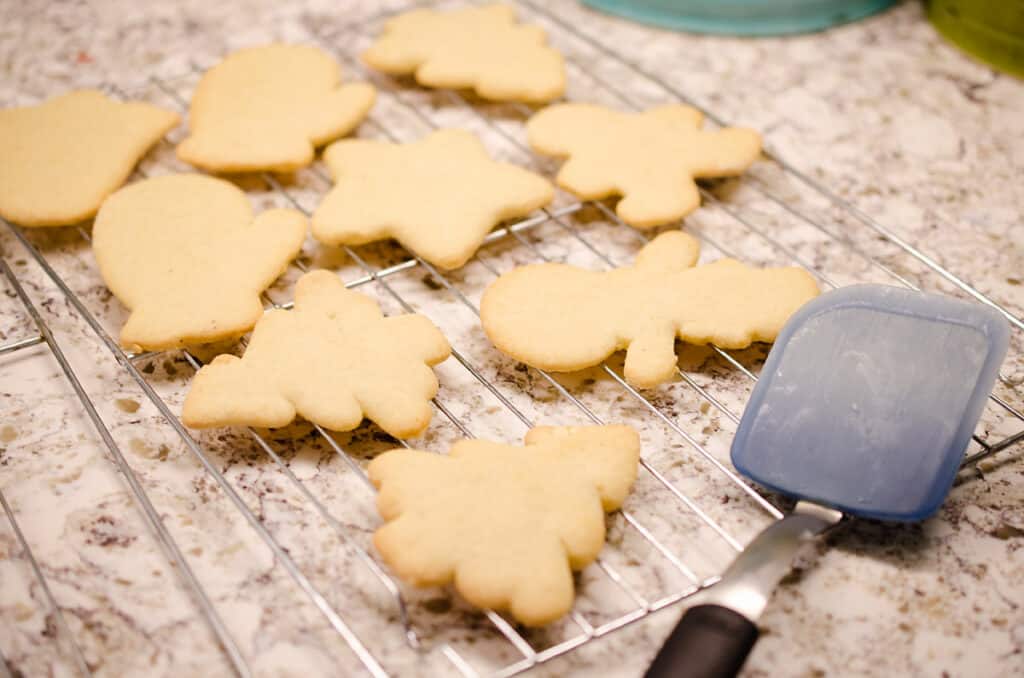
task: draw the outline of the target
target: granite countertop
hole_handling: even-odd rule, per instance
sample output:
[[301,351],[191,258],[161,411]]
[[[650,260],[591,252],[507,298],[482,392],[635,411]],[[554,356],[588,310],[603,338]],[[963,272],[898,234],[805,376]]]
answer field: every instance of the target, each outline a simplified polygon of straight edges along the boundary
[[[939,38],[912,1],[858,24],[798,38],[754,40],[686,35],[642,27],[562,1],[544,6],[723,118],[762,129],[772,150],[1019,317],[1024,313],[1024,181],[1024,83],[974,63]],[[1019,675],[1024,662],[1024,467],[1020,443],[963,472],[939,515],[921,525],[846,524],[805,553],[761,620],[762,637],[745,669],[746,676],[895,675]],[[85,410],[47,348],[41,345],[0,356],[0,484],[78,647],[96,675],[230,675],[232,665],[148,528]],[[89,397],[254,674],[267,676],[358,675],[359,661],[142,391],[4,225],[0,249],[49,324]],[[264,434],[300,487],[244,431],[214,430],[195,435],[201,450],[282,548],[389,672],[402,675],[454,674],[444,649],[453,649],[482,674],[520,658],[491,622],[445,592],[403,590],[423,650],[409,648],[394,601],[359,556],[377,523],[372,494],[351,466],[304,423]],[[28,104],[75,87],[96,86],[172,108],[187,100],[200,69],[233,48],[274,40],[319,41],[341,54],[357,54],[375,28],[358,22],[401,4],[328,0],[152,3],[72,0],[59,3],[7,3],[0,8],[0,107]],[[752,180],[714,184],[712,201],[684,224],[705,239],[704,261],[732,252],[756,264],[808,263],[829,283],[906,280],[928,289],[964,295],[925,265],[770,162],[760,162]],[[751,387],[748,377],[706,349],[686,347],[679,363],[693,383],[676,382],[646,393],[664,420],[597,369],[559,381],[601,418],[638,425],[648,461],[738,543],[749,541],[772,517],[707,460],[726,460],[735,423],[696,391],[696,383],[732,414],[740,412]],[[586,418],[537,374],[502,357],[489,346],[463,299],[419,268],[388,278],[393,290],[440,325],[457,349],[526,419],[540,423],[586,423]],[[16,675],[74,675],[69,646],[7,520],[0,519],[0,650]],[[493,274],[544,256],[594,267],[605,265],[586,244],[622,265],[639,249],[635,234],[588,206],[560,224],[548,222],[516,241],[500,240],[447,280],[472,305]],[[638,607],[606,574],[616,572],[633,593],[650,603],[686,590],[690,582],[617,514],[601,562],[581,574],[577,612],[596,627]],[[445,93],[431,95],[401,82],[380,96],[372,117],[401,139],[417,138],[432,124],[470,126],[500,156],[550,172],[551,166],[521,152],[522,112],[514,107],[479,104],[475,113]],[[642,474],[626,508],[701,579],[722,571],[734,552],[727,542],[648,474]],[[535,675],[640,675],[683,607],[675,604],[534,670]],[[672,100],[669,92],[524,6],[571,58],[569,98],[646,105]],[[83,234],[69,227],[28,235],[104,328],[115,336],[125,312],[103,287]],[[475,435],[513,442],[521,439],[525,423],[453,359],[439,368],[442,404]],[[173,351],[137,362],[146,382],[178,412],[191,367]],[[1024,346],[1017,330],[996,394],[1016,409],[1024,408]],[[0,284],[0,346],[34,333],[24,310],[5,281]],[[393,443],[371,425],[333,439],[359,466]],[[309,266],[334,268],[348,281],[363,273],[346,254],[308,242],[300,261]],[[289,195],[308,210],[326,189],[322,176],[305,170],[284,183]],[[172,157],[181,128],[146,157],[137,176],[188,170]],[[977,433],[992,443],[1021,430],[1021,422],[992,406]],[[443,451],[461,434],[440,411],[416,447]],[[580,633],[571,620],[524,635],[537,651]],[[264,179],[249,176],[240,182],[259,206],[288,204]],[[358,248],[371,266],[386,266],[407,256],[395,245]],[[759,185],[814,219],[802,222],[754,189]],[[287,301],[297,272],[291,271],[269,294]],[[735,357],[756,370],[766,351],[757,346]],[[400,310],[386,290],[365,284],[389,313]],[[338,523],[329,523],[300,488],[305,488]],[[381,136],[369,122],[358,133]]]

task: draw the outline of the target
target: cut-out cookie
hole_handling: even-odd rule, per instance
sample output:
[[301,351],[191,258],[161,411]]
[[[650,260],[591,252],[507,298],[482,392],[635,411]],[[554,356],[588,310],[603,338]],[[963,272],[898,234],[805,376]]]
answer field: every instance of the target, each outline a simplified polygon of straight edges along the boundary
[[447,11],[419,9],[404,13],[387,21],[382,34],[363,55],[365,62],[374,68],[392,74],[415,74],[416,81],[427,87],[458,89],[473,88],[480,97],[498,101],[545,102],[561,97],[565,89],[565,67],[561,54],[547,45],[544,31],[539,26],[518,24],[512,7],[500,4]]
[[259,320],[242,358],[222,354],[197,373],[183,407],[184,424],[198,428],[229,425],[284,427],[298,415],[334,431],[354,430],[365,417],[377,423],[387,433],[400,438],[416,436],[428,425],[431,415],[431,401],[439,386],[431,367],[448,358],[451,349],[443,334],[424,316],[411,314],[385,318],[373,298],[347,289],[337,275],[327,271],[316,271],[302,275],[296,286],[294,310],[270,310]]
[[740,175],[758,158],[761,148],[761,137],[756,131],[743,128],[727,128],[715,131],[701,131],[702,113],[686,105],[659,106],[641,113],[625,113],[595,105],[574,103],[551,106],[532,116],[527,126],[529,144],[538,153],[569,158],[557,175],[557,183],[586,201],[621,194],[616,212],[626,223],[639,228],[648,228],[680,220],[700,205],[700,195],[694,179]]
[[368,140],[344,140],[331,145],[323,155],[336,183],[312,216],[312,231],[315,238],[327,244],[362,244],[391,237],[432,264],[448,270],[460,267],[475,253],[490,230],[502,220],[524,215],[551,202],[554,190],[548,180],[512,164],[494,161],[489,157],[482,143],[469,131],[449,129],[437,131],[420,141],[400,145]]
[[387,523],[374,534],[374,545],[400,577],[416,586],[442,586],[454,580],[455,587],[469,602],[481,608],[507,610],[522,623],[539,627],[568,613],[574,598],[572,570],[581,570],[596,558],[606,538],[604,513],[621,507],[636,477],[640,448],[639,435],[629,426],[596,426],[588,427],[537,427],[527,432],[524,448],[481,440],[461,440],[445,455],[402,449],[387,452],[369,463],[369,477],[380,490],[377,508]]
[[93,248],[104,282],[131,313],[119,336],[123,346],[133,351],[166,349],[236,337],[251,329],[263,312],[259,294],[281,275],[301,248],[307,226],[304,216],[295,209],[270,209],[254,217],[247,195],[228,181],[198,174],[173,174],[147,179],[119,190],[104,202],[96,218],[93,233]]
[[605,272],[588,271],[564,264],[549,263],[519,267],[499,277],[486,289],[481,302],[481,319],[485,332],[499,350],[531,366],[552,371],[572,371],[596,365],[618,350],[626,349],[625,379],[637,387],[652,387],[671,378],[676,368],[675,337],[694,344],[714,344],[723,348],[743,348],[755,341],[773,341],[792,312],[819,293],[814,279],[803,269],[793,267],[757,269],[728,258],[695,268],[700,249],[696,239],[679,231],[669,231],[655,238],[640,251],[634,265]]
[[312,46],[275,44],[236,51],[204,74],[192,98],[189,114],[190,135],[177,148],[178,157],[188,163],[213,172],[274,171],[291,171],[313,162],[314,148],[351,132],[364,118],[375,100],[375,89],[367,83],[341,84],[340,66],[326,53]]
[[32,227],[69,225],[93,217],[104,199],[124,182],[145,152],[180,121],[177,114],[140,102],[117,102],[97,91],[81,90],[59,96],[37,106],[0,110],[0,216],[14,223]]

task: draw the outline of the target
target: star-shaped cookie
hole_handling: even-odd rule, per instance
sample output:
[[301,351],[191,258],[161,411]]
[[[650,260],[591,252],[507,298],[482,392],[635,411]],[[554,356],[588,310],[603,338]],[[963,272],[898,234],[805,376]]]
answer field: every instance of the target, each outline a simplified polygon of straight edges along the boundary
[[312,235],[326,244],[360,244],[391,237],[435,266],[450,270],[462,266],[480,246],[488,232],[502,220],[524,215],[551,202],[554,190],[548,180],[514,165],[492,160],[479,140],[471,132],[451,129],[436,131],[420,141],[400,145],[368,140],[343,140],[329,146],[323,157],[337,183],[312,215]]
[[399,438],[416,436],[430,423],[432,398],[438,390],[438,382],[430,367],[448,358],[451,348],[442,333],[424,316],[411,314],[385,318],[373,298],[347,289],[337,275],[325,270],[305,274],[297,281],[294,310],[270,310],[258,322],[242,358],[221,354],[196,374],[182,411],[184,424],[198,428],[229,425],[280,427],[288,424],[298,415],[334,431],[354,430],[366,416],[388,433]]
[[126,180],[135,165],[148,149],[179,122],[178,114],[141,102],[117,102],[94,90],[82,90],[61,95],[37,106],[0,110],[0,217],[24,226],[57,226],[73,224],[93,217],[103,200]]
[[522,623],[536,627],[553,621],[570,611],[574,597],[572,570],[580,570],[595,560],[606,538],[604,513],[621,507],[636,477],[640,446],[638,434],[630,426],[536,427],[527,433],[523,447],[481,440],[464,440],[455,444],[448,455],[401,449],[384,453],[369,464],[368,474],[379,490],[378,509],[386,523],[374,534],[374,543],[390,567],[404,579],[417,586],[441,586],[453,581],[456,588],[469,602],[482,608],[507,610]]
[[599,364],[617,350],[626,349],[625,379],[637,387],[653,387],[673,377],[677,364],[674,349],[675,338],[695,344],[714,344],[723,348],[743,348],[755,341],[773,341],[792,312],[819,293],[814,279],[806,270],[796,267],[755,269],[730,258],[695,267],[700,250],[696,239],[680,231],[667,231],[642,248],[634,265],[605,272],[594,272],[559,263],[545,263],[517,268],[499,277],[485,291],[481,303],[481,319],[486,334],[499,350],[529,365],[550,371],[572,371]]
[[539,102],[550,101],[563,95],[565,88],[565,67],[561,54],[547,45],[544,31],[539,26],[518,24],[512,6],[499,4],[446,11],[419,9],[404,13],[387,21],[381,36],[363,55],[364,61],[373,68],[392,74],[415,74],[416,81],[425,86],[450,89],[473,88],[479,96],[492,100]]
[[131,313],[120,334],[121,345],[133,351],[166,349],[236,337],[250,330],[263,313],[260,295],[282,273],[301,248],[307,226],[304,216],[294,209],[270,209],[254,217],[248,198],[238,187],[224,180],[197,174],[171,174],[148,179],[123,188],[105,200],[96,218],[93,231],[93,250],[106,285]]
[[375,89],[367,83],[341,84],[340,66],[323,50],[304,45],[274,44],[236,51],[203,75],[192,98],[189,113],[190,135],[177,148],[178,158],[211,172],[292,171],[313,162],[314,148],[349,133],[365,118],[375,99]]
[[639,228],[649,228],[679,220],[700,206],[700,195],[694,179],[740,175],[757,159],[761,150],[761,137],[756,131],[743,128],[726,128],[715,131],[701,130],[702,114],[694,108],[681,104],[656,107],[640,113],[625,113],[595,105],[572,103],[555,105],[544,109],[530,119],[527,126],[528,143],[537,153],[568,158],[557,175],[558,184],[585,200],[599,199],[613,195],[622,195],[616,210],[624,222]]

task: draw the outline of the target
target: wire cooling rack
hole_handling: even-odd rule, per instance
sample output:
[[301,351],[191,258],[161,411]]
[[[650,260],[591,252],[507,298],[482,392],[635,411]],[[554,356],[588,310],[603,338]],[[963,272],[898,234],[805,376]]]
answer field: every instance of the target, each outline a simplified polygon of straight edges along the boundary
[[[726,449],[714,434],[732,432],[767,350],[759,345],[745,351],[685,347],[675,383],[642,393],[625,382],[616,358],[582,376],[558,376],[521,366],[497,354],[480,335],[477,319],[479,293],[495,277],[515,265],[556,259],[599,269],[627,264],[651,234],[625,226],[605,202],[581,202],[561,191],[552,207],[493,231],[478,255],[460,271],[443,273],[392,243],[334,250],[309,242],[294,266],[265,296],[268,307],[289,307],[292,283],[308,268],[335,268],[350,287],[375,295],[387,312],[421,312],[434,320],[452,341],[454,359],[442,366],[436,416],[423,440],[396,442],[370,424],[347,437],[304,424],[277,433],[252,429],[234,437],[188,431],[176,415],[190,375],[172,368],[175,362],[197,370],[205,356],[181,351],[127,355],[114,340],[124,312],[99,303],[86,284],[68,269],[84,259],[91,233],[84,226],[65,238],[5,225],[191,454],[203,474],[272,553],[276,563],[364,670],[379,677],[407,664],[394,660],[396,650],[434,655],[451,671],[465,675],[514,675],[565,654],[682,601],[709,584],[756,531],[781,516],[785,503],[745,483],[728,464]],[[533,423],[599,423],[629,420],[645,431],[641,478],[625,508],[610,518],[609,543],[595,564],[580,574],[578,603],[567,619],[544,630],[523,629],[494,611],[472,612],[455,599],[408,589],[391,576],[368,545],[376,521],[364,463],[375,451],[400,444],[443,450],[453,439],[483,435],[514,441]],[[701,184],[704,206],[680,225],[703,242],[702,262],[726,255],[760,265],[803,265],[825,289],[857,282],[880,282],[948,293],[991,305],[1003,313],[1016,330],[1010,360],[1018,359],[1023,321],[920,250],[769,150],[744,179]],[[356,25],[306,24],[307,39],[335,55],[352,77],[375,83],[379,101],[358,135],[399,142],[413,140],[438,127],[457,126],[477,131],[494,155],[552,175],[557,166],[527,151],[523,123],[535,110],[524,105],[487,103],[459,91],[424,91],[407,80],[369,72],[358,59],[386,16]],[[0,345],[0,356],[44,343],[61,368],[161,549],[237,676],[252,675],[251,659],[231,631],[203,582],[202,564],[184,551],[66,354],[5,253],[0,268],[31,322],[26,330],[7,333],[22,338]],[[628,110],[688,98],[539,3],[519,2],[520,18],[542,25],[567,59],[570,100],[588,100]],[[219,455],[224,445],[253,448],[306,512],[321,520],[338,550],[342,583],[309,572],[307,552],[284,544],[237,476],[233,482]],[[287,179],[268,174],[243,178],[241,184],[259,206],[286,205],[308,213],[332,185],[320,163]],[[1024,439],[1024,416],[1015,406],[1013,386],[1004,379],[997,384],[964,463],[970,464]],[[84,675],[91,668],[51,590],[5,496],[0,501],[49,614],[62,655]],[[177,78],[151,78],[143,86],[107,86],[108,93],[184,111],[206,62]],[[345,502],[300,477],[291,466],[300,445],[311,445],[334,458]],[[173,158],[177,129],[141,164],[134,178],[189,169]],[[706,111],[715,126],[726,122]]]

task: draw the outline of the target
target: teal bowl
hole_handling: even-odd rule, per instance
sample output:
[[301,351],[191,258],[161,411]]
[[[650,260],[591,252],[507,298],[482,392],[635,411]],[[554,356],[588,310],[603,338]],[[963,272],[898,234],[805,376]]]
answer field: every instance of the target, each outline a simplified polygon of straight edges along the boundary
[[668,28],[705,33],[757,36],[791,34],[818,31],[839,24],[857,20],[882,10],[894,4],[895,0],[584,0],[585,3],[597,9],[645,23]]

